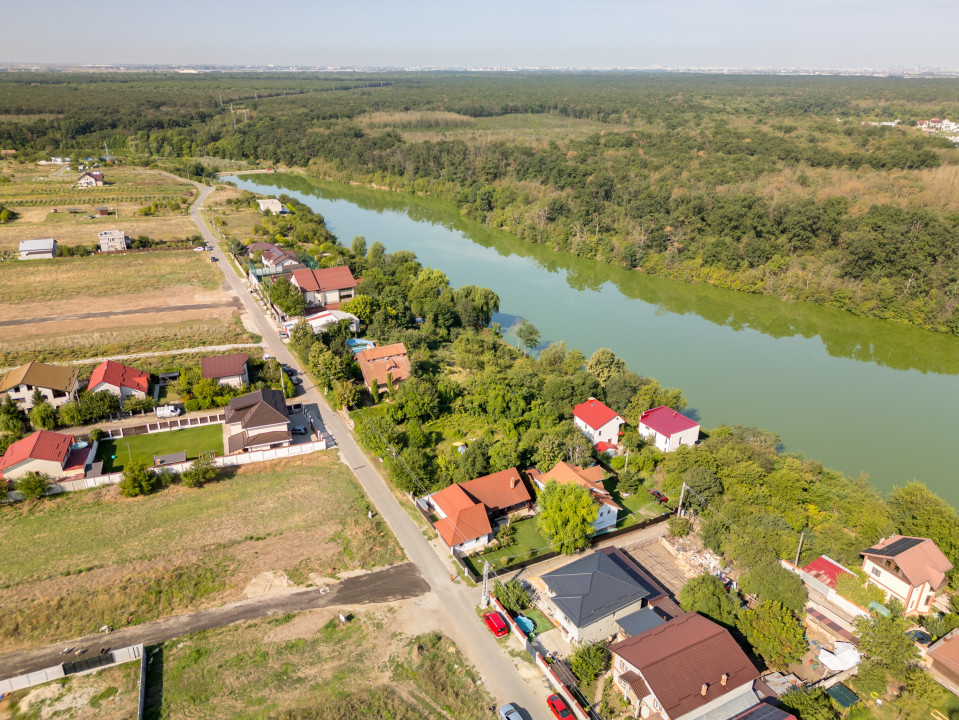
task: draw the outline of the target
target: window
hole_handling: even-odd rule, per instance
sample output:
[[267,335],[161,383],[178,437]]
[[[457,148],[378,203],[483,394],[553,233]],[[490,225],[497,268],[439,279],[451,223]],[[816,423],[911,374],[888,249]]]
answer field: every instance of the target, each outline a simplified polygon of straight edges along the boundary
[[879,577],[881,576],[882,572],[880,568],[876,567],[874,567],[871,572],[874,576]]

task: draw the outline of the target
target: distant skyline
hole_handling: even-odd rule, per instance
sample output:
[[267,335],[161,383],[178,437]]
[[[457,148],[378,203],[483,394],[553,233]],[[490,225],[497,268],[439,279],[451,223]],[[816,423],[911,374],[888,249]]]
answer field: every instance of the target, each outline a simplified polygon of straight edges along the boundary
[[646,68],[650,67],[821,68],[959,68],[954,36],[959,20],[959,1],[943,0],[709,0],[670,2],[647,0],[597,0],[591,3],[558,0],[489,0],[481,5],[450,2],[301,2],[274,4],[241,0],[229,3],[171,1],[155,5],[104,0],[93,5],[54,0],[32,4],[19,2],[5,9],[0,63],[72,64],[289,65],[367,67],[507,67]]

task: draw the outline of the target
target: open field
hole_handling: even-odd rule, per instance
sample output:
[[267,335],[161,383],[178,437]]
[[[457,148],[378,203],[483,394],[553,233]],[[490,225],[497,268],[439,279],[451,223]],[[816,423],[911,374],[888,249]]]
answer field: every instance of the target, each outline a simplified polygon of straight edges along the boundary
[[220,278],[207,253],[197,253],[190,250],[116,255],[101,255],[28,262],[0,262],[0,367],[14,366],[30,359],[52,361],[257,341],[257,337],[244,329],[239,318],[239,301],[222,290]]
[[196,234],[196,227],[187,216],[178,215],[165,217],[137,217],[121,212],[121,216],[97,217],[90,219],[85,215],[55,215],[30,222],[26,216],[9,225],[0,226],[0,250],[16,251],[21,240],[48,237],[56,238],[58,244],[67,246],[98,244],[98,232],[116,229],[123,230],[129,238],[144,236],[160,240],[179,240]]
[[396,607],[383,605],[355,612],[344,627],[336,618],[338,610],[330,608],[203,632],[163,644],[148,678],[147,718],[191,719],[240,717],[250,720],[284,717],[293,719],[322,717],[326,720],[362,720],[373,717],[400,720],[476,720],[488,718],[491,699],[480,684],[479,677],[452,643],[437,633],[415,629],[430,622],[421,609],[408,601]]
[[228,201],[240,197],[241,191],[235,187],[219,184],[204,204],[206,217],[210,220],[215,220],[225,235],[229,237],[234,237],[243,242],[254,237],[253,227],[261,222],[262,214],[254,208],[244,208],[238,209],[227,205]]
[[8,561],[0,567],[0,650],[8,651],[93,632],[103,624],[122,626],[130,617],[133,623],[253,596],[298,581],[317,584],[338,571],[380,566],[405,559],[395,540],[380,518],[368,519],[369,503],[347,468],[338,462],[335,451],[240,468],[223,474],[221,481],[196,490],[175,486],[142,498],[121,498],[115,486],[67,494],[40,501],[0,507],[0,541],[7,550]]
[[222,424],[216,424],[199,427],[130,437],[113,440],[105,440],[100,442],[96,459],[103,461],[104,472],[119,472],[132,461],[141,460],[151,467],[155,455],[186,451],[188,460],[195,459],[201,453],[213,451],[217,455],[223,455]]
[[140,662],[132,662],[108,668],[88,675],[73,675],[63,679],[10,694],[0,702],[0,717],[16,720],[31,720],[55,716],[68,717],[72,720],[127,720],[136,717],[139,700]]

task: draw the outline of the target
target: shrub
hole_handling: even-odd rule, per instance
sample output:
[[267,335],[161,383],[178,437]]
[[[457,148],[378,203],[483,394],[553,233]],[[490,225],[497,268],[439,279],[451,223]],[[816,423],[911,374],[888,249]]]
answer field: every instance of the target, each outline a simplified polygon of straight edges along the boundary
[[499,529],[496,535],[496,539],[499,547],[508,547],[514,544],[515,540],[515,527],[511,524],[502,525]]
[[584,685],[588,685],[601,673],[605,670],[608,657],[608,653],[605,647],[600,643],[580,644],[569,659],[569,665],[571,670]]
[[182,484],[187,487],[196,488],[202,487],[203,485],[216,479],[218,470],[209,457],[198,457],[186,471],[182,472],[181,477]]
[[119,492],[126,497],[132,497],[149,494],[161,486],[163,478],[154,472],[141,460],[137,460],[126,466],[122,474],[122,478],[119,484]]
[[496,581],[493,590],[493,595],[507,610],[515,615],[520,613],[531,606],[531,599],[529,594],[522,586],[518,580],[514,578],[504,583]]
[[685,517],[674,516],[669,519],[668,524],[669,533],[671,536],[680,538],[686,536],[692,531],[693,527],[692,521]]
[[625,456],[617,455],[610,460],[609,464],[612,469],[618,471],[623,469],[625,465],[626,461]]
[[50,482],[49,476],[38,472],[30,472],[15,482],[15,489],[27,500],[35,500],[44,496],[49,488]]
[[635,472],[631,470],[626,470],[620,473],[617,489],[619,493],[628,496],[636,493],[640,488],[642,484],[642,478]]
[[89,431],[89,438],[91,442],[98,442],[102,439],[104,435],[104,431],[99,428],[94,428]]

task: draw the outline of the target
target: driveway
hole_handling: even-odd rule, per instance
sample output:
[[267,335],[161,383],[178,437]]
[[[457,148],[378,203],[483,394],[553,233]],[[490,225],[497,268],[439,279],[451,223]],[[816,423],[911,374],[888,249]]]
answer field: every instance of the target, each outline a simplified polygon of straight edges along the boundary
[[429,593],[430,587],[415,566],[408,562],[370,573],[354,576],[324,587],[297,591],[288,594],[263,596],[189,614],[173,616],[103,634],[91,635],[28,651],[0,656],[0,678],[8,678],[56,665],[78,657],[73,653],[63,654],[65,648],[87,651],[79,657],[96,655],[102,647],[118,648],[139,644],[154,644],[184,635],[248,620],[330,606],[345,606],[396,601]]

